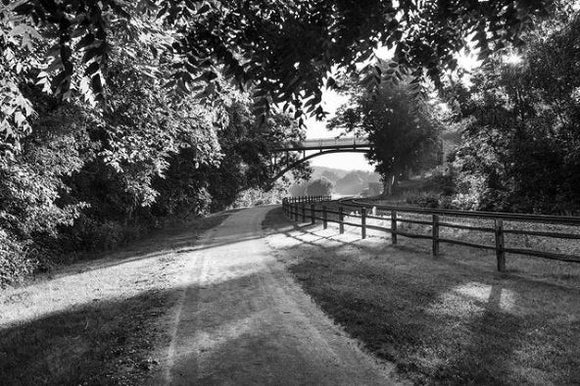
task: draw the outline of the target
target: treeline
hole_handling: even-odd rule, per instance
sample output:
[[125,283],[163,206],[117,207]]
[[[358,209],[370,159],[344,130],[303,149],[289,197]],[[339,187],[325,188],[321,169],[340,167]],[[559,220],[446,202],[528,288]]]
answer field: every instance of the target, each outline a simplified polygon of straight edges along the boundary
[[289,191],[292,197],[296,197],[308,195],[329,195],[333,193],[341,195],[357,195],[362,193],[369,188],[369,184],[375,184],[379,183],[379,175],[375,173],[358,170],[350,171],[313,166],[311,177],[309,180],[291,185]]
[[[273,114],[261,125],[256,125],[249,93],[243,93],[222,81],[217,83],[221,88],[219,101],[190,93],[173,93],[157,78],[147,76],[146,71],[169,72],[169,64],[137,40],[126,41],[114,30],[110,39],[116,44],[124,44],[124,51],[111,50],[107,67],[102,76],[107,85],[107,104],[90,101],[90,91],[71,90],[67,98],[57,97],[39,78],[43,48],[49,41],[38,36],[36,41],[14,40],[9,23],[3,23],[0,39],[4,49],[0,68],[14,77],[2,79],[3,93],[9,88],[19,91],[34,115],[28,118],[30,126],[21,132],[14,132],[0,143],[0,288],[38,269],[45,269],[66,259],[76,259],[80,253],[109,249],[140,236],[168,220],[201,215],[241,203],[264,202],[280,194],[281,184],[266,195],[261,191],[274,172],[269,164],[271,147],[282,140],[300,140],[301,133],[295,120],[283,114]],[[38,55],[35,59],[21,44],[33,44]],[[18,107],[2,104],[4,110]]]

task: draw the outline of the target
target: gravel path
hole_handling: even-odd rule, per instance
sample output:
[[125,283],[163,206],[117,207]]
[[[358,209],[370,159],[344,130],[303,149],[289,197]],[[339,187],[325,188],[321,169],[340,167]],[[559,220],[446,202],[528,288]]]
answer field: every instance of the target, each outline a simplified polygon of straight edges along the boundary
[[271,253],[265,241],[261,226],[265,214],[272,208],[253,208],[234,213],[220,226],[209,231],[195,248],[189,251],[181,280],[183,290],[181,299],[175,309],[174,323],[171,327],[172,338],[163,379],[165,384],[184,385],[217,384],[246,385],[250,384],[271,385],[386,385],[395,383],[391,367],[374,359],[361,351],[357,343],[345,335],[311,300],[298,286]]

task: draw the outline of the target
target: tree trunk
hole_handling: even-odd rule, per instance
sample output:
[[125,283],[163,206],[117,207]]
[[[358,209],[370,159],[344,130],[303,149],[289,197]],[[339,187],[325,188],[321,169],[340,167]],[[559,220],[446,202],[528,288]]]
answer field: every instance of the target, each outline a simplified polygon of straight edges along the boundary
[[385,198],[391,196],[393,193],[394,186],[395,180],[395,175],[393,174],[388,174],[387,176],[383,177],[383,190],[382,197]]
[[399,181],[399,173],[392,173],[384,177],[382,181],[383,183],[383,189],[382,198],[386,198],[395,194],[396,193],[396,189]]

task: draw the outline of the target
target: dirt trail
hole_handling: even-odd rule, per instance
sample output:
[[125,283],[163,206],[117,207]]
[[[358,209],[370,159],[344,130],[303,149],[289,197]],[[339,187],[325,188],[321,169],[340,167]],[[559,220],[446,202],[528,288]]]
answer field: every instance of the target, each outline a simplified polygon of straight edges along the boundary
[[387,385],[395,382],[387,365],[378,363],[365,353],[320,311],[271,254],[263,236],[261,225],[265,215],[271,208],[254,208],[234,213],[223,224],[207,233],[199,245],[187,253],[189,263],[183,273],[183,283],[187,283],[180,302],[176,308],[172,338],[162,383],[175,385],[226,384],[238,385],[257,384],[296,385],[300,384],[333,385]]

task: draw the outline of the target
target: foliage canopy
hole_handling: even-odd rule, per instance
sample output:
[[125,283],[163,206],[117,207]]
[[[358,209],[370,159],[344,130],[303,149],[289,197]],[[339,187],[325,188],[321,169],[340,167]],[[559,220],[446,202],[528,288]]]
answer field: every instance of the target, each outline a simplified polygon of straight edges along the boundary
[[[14,63],[11,55],[3,54],[3,70],[42,84],[65,99],[72,97],[76,89],[90,100],[106,100],[106,75],[112,55],[129,56],[139,63],[141,75],[164,80],[171,74],[170,84],[183,92],[196,94],[201,98],[214,96],[221,91],[218,74],[223,75],[241,88],[253,90],[253,112],[263,120],[274,105],[283,105],[299,118],[304,114],[325,115],[320,103],[323,86],[340,87],[329,74],[335,65],[355,71],[357,64],[373,56],[374,49],[383,46],[394,50],[393,66],[385,71],[378,66],[374,67],[374,80],[399,78],[412,74],[417,77],[428,76],[438,84],[443,71],[457,67],[455,53],[466,47],[469,40],[474,39],[483,55],[510,42],[519,43],[519,34],[529,26],[535,16],[547,14],[553,3],[547,0],[447,1],[428,2],[413,0],[324,0],[231,1],[227,0],[142,0],[135,2],[116,0],[21,0],[9,3],[3,0],[0,22],[2,44],[13,50],[24,50],[32,59]],[[26,119],[32,112],[14,89],[14,111],[3,112],[3,132],[9,132],[8,124],[26,129]],[[7,76],[6,89],[14,88],[15,80]],[[149,55],[164,68],[149,65]]]
[[578,67],[580,60],[580,15],[571,13],[565,18],[552,22],[548,29],[540,27],[541,33],[528,35],[528,45],[521,53],[521,63],[508,63],[498,56],[474,76],[470,88],[458,84],[450,90],[457,123],[464,128],[463,143],[452,156],[458,184],[458,203],[467,208],[550,213],[567,213],[579,211],[580,181],[580,73]]

